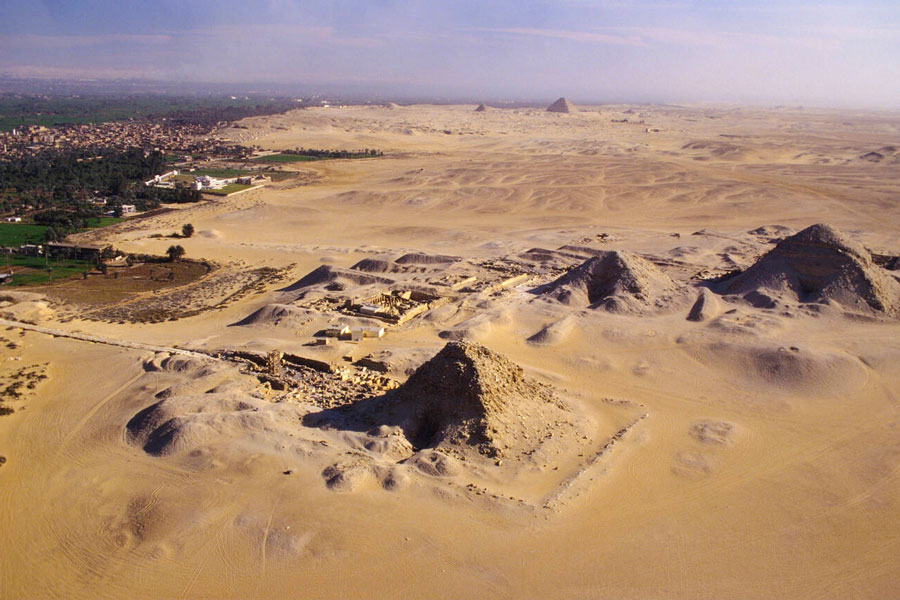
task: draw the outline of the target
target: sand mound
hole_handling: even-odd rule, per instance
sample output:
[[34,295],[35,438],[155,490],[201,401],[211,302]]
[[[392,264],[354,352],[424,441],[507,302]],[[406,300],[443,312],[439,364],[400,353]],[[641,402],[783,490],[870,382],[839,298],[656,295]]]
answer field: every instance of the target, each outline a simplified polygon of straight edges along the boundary
[[478,105],[478,107],[476,107],[475,112],[485,112],[489,110],[489,106],[488,108],[484,103]]
[[208,359],[193,356],[177,355],[170,355],[166,353],[158,353],[151,359],[144,362],[143,366],[146,372],[167,372],[183,374],[190,374],[193,378],[204,377],[212,373],[222,370],[222,366]]
[[689,431],[690,435],[699,442],[706,444],[725,444],[731,442],[735,432],[735,428],[734,424],[726,421],[706,419],[702,419],[692,424]]
[[682,150],[701,152],[706,156],[712,158],[739,160],[747,157],[747,152],[745,148],[737,145],[725,142],[709,140],[695,140],[687,143],[682,146]]
[[527,339],[528,344],[539,346],[551,346],[559,344],[566,340],[576,325],[576,319],[570,315],[547,325]]
[[862,362],[846,353],[759,345],[755,346],[727,343],[715,343],[696,349],[696,356],[700,361],[724,374],[729,373],[745,390],[761,384],[769,391],[777,393],[806,394],[816,397],[836,397],[851,393],[866,383],[868,377]]
[[441,255],[433,255],[422,253],[408,253],[393,261],[399,264],[414,264],[423,265],[446,264],[456,262],[461,259],[457,257]]
[[293,291],[325,283],[336,282],[347,282],[358,285],[366,285],[378,283],[387,284],[394,283],[391,279],[364,274],[358,271],[333,267],[326,265],[322,265],[311,272],[296,282],[280,291]]
[[335,491],[355,491],[367,484],[373,477],[372,469],[368,465],[355,463],[348,464],[335,464],[328,467],[321,473],[328,488]]
[[276,303],[267,305],[259,309],[235,324],[239,326],[254,325],[278,325],[282,324],[291,325],[298,325],[304,322],[308,319],[308,312],[294,306]]
[[55,311],[46,300],[44,295],[35,293],[8,291],[3,291],[0,295],[0,317],[20,321],[35,323],[54,316]]
[[441,339],[450,340],[477,339],[485,337],[491,333],[494,329],[493,316],[486,314],[479,314],[464,320],[451,328],[442,331],[438,334]]
[[439,353],[416,370],[406,383],[397,390],[395,398],[397,409],[407,415],[402,426],[414,447],[452,451],[475,447],[480,454],[491,457],[503,455],[521,444],[522,434],[534,428],[535,432],[546,427],[567,412],[548,388],[526,377],[522,369],[503,356],[475,343],[462,341],[448,343]]
[[700,292],[687,317],[687,320],[697,322],[703,322],[717,317],[722,311],[721,303],[717,297],[707,288],[701,288]]
[[870,253],[862,246],[849,239],[836,229],[826,224],[817,224],[783,240],[747,270],[724,282],[719,291],[726,294],[762,294],[761,290],[793,297],[801,302],[836,303],[848,309],[879,312],[892,316],[900,316],[900,284],[882,269],[873,263]]
[[406,462],[411,465],[415,466],[418,470],[427,475],[434,477],[452,477],[460,474],[461,470],[459,462],[455,459],[440,452],[433,450],[425,450],[410,457]]
[[768,225],[759,227],[748,232],[749,234],[758,238],[762,241],[772,243],[776,243],[781,240],[790,235],[793,235],[796,231],[788,227],[780,225]]
[[404,269],[389,261],[380,259],[367,258],[361,260],[350,267],[351,270],[360,271],[368,273],[394,273],[402,271]]
[[564,113],[572,113],[579,112],[575,105],[570,102],[567,98],[561,97],[554,102],[547,108],[547,112]]
[[594,308],[603,308],[612,312],[642,312],[654,307],[661,308],[667,303],[675,287],[674,282],[654,265],[635,255],[624,251],[611,251],[600,253],[547,285],[540,291],[544,295],[571,306],[590,306]]
[[273,427],[272,413],[260,411],[264,403],[249,396],[241,394],[202,394],[198,395],[167,398],[140,411],[126,425],[126,437],[129,442],[142,448],[145,452],[157,456],[166,456],[193,449],[199,446],[208,444],[221,438],[233,438],[248,430],[265,431]]

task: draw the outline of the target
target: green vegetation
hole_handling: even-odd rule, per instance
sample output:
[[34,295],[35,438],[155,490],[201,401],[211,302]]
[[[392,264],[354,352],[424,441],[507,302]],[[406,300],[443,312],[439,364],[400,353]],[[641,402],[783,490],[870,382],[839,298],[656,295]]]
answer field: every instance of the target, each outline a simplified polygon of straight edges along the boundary
[[222,168],[220,169],[197,169],[193,171],[181,174],[188,176],[190,180],[197,176],[205,176],[219,178],[231,178],[248,175],[254,173],[253,171],[238,169],[230,169]]
[[48,150],[14,160],[0,161],[0,180],[6,193],[36,192],[43,197],[71,197],[89,190],[101,190],[113,195],[121,194],[131,182],[141,182],[163,172],[166,168],[165,157],[159,152],[146,153],[141,149],[136,148],[125,151],[110,149],[101,149],[62,151]]
[[125,220],[124,218],[103,216],[101,217],[95,217],[86,220],[86,228],[91,229],[104,227],[116,224]]
[[204,190],[203,193],[207,193],[213,195],[224,196],[251,188],[253,186],[242,184],[233,183],[225,185],[221,188],[213,190]]
[[328,159],[345,159],[368,158],[372,157],[383,156],[383,152],[373,149],[368,149],[355,151],[343,150],[305,149],[302,148],[270,155],[257,157],[250,160],[254,162],[276,164],[283,163],[304,162]]
[[[0,223],[0,247],[8,247],[17,248],[26,244],[41,244],[47,241],[47,232],[54,225],[22,223],[15,224],[11,223]],[[84,221],[85,227],[79,229],[91,229],[104,227],[118,223],[125,219],[113,217],[92,217]]]
[[283,163],[304,162],[320,160],[320,158],[315,156],[286,153],[280,153],[251,159],[252,162],[269,163]]
[[172,245],[167,249],[166,253],[168,257],[171,262],[179,261],[185,254],[185,249],[180,245]]
[[[143,182],[166,169],[164,156],[158,152],[145,152],[138,148],[122,151],[109,148],[104,149],[65,151],[46,150],[33,155],[0,162],[0,213],[31,214],[35,224],[49,227],[44,239],[56,240],[81,229],[104,226],[117,222],[116,218],[101,217],[101,212],[111,209],[118,218],[123,204],[133,204],[139,212],[159,207],[161,203],[182,203],[200,201],[200,193],[187,188],[169,189],[144,186]],[[106,208],[93,205],[90,200],[98,196],[107,197]]]
[[280,98],[205,98],[149,95],[112,97],[104,96],[53,97],[22,95],[0,95],[0,132],[29,125],[40,125],[48,127],[69,124],[81,124],[100,123],[132,119],[151,120],[165,118],[170,122],[181,124],[187,123],[212,126],[221,121],[234,121],[251,116],[280,113],[296,107],[296,103],[289,99]]
[[16,286],[21,285],[36,285],[50,281],[55,281],[78,275],[90,270],[92,266],[89,261],[59,258],[47,260],[43,257],[29,257],[9,256],[0,260],[4,272],[9,267],[15,272],[11,279],[10,285]]
[[48,226],[29,224],[0,223],[0,247],[12,247],[16,248],[25,244],[39,244],[43,243]]

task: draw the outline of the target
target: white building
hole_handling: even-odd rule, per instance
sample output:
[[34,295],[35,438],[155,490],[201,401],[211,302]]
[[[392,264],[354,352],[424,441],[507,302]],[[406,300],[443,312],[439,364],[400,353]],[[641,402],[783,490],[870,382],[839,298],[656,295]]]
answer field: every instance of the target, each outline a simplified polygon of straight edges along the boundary
[[122,204],[121,207],[121,212],[123,216],[127,215],[136,214],[136,206],[131,204]]
[[341,337],[349,335],[351,331],[349,326],[341,323],[331,325],[325,329],[325,335],[329,337]]
[[14,217],[7,217],[5,218],[5,222],[10,223],[18,223],[22,222],[22,218],[17,216],[12,216]]

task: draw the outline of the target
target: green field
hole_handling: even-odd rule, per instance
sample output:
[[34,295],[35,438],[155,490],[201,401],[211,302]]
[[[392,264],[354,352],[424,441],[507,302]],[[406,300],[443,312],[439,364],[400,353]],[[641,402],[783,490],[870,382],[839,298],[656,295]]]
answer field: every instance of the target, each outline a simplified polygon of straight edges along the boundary
[[203,190],[203,194],[208,194],[220,196],[226,196],[230,194],[248,189],[254,186],[233,183],[232,184],[228,184],[221,188],[216,190]]
[[191,181],[196,176],[206,176],[225,179],[241,176],[249,175],[255,172],[239,169],[196,169],[195,171],[182,173],[181,175],[187,175],[191,177]]
[[8,268],[19,267],[24,269],[14,274],[10,285],[16,286],[21,285],[35,285],[47,282],[51,279],[55,281],[78,275],[91,269],[91,265],[88,261],[63,259],[52,259],[46,263],[44,257],[29,257],[7,256],[0,259],[0,272],[6,272]]
[[252,162],[269,163],[283,163],[304,162],[320,160],[318,157],[305,155],[284,153],[280,154],[275,154],[251,159]]
[[102,216],[102,217],[88,219],[87,224],[87,228],[91,229],[104,227],[116,224],[125,220],[124,218]]
[[[25,244],[42,244],[44,240],[44,234],[48,228],[47,226],[24,223],[0,223],[0,247],[18,247]],[[111,217],[97,217],[88,220],[87,225],[89,229],[105,227],[118,223],[125,220],[121,218]]]
[[0,223],[0,246],[9,247],[18,247],[24,244],[43,244],[44,234],[48,227],[45,226],[30,224]]

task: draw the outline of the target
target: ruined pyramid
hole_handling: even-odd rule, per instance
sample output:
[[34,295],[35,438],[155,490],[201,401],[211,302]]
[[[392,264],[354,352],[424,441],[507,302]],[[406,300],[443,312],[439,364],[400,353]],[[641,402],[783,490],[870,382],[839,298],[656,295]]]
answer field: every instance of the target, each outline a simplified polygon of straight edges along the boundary
[[639,256],[623,251],[603,251],[548,284],[540,293],[570,306],[590,306],[594,308],[603,308],[612,312],[642,312],[655,307],[661,309],[675,289],[674,282],[654,265]]
[[403,427],[407,437],[416,448],[435,448],[454,454],[464,453],[468,449],[476,449],[480,455],[491,457],[515,454],[528,438],[552,425],[571,418],[568,410],[549,388],[527,377],[521,368],[503,356],[479,344],[467,341],[452,341],[422,366],[396,391],[394,408],[404,416]]
[[721,284],[718,291],[724,294],[745,294],[763,291],[805,302],[825,303],[834,302],[849,310],[881,313],[895,317],[900,316],[900,284],[885,270],[874,264],[870,252],[829,224],[815,224],[783,240],[748,269]]

